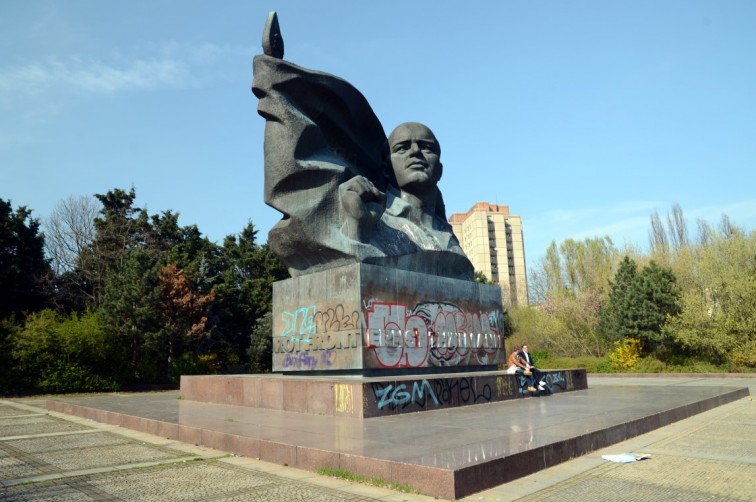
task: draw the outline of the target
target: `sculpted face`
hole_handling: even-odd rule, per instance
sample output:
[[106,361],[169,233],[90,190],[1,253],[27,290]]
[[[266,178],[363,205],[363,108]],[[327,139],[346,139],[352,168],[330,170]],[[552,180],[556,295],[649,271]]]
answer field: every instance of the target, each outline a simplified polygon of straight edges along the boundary
[[402,190],[419,196],[433,191],[442,175],[442,165],[440,161],[440,146],[433,133],[424,125],[417,123],[405,123],[397,127],[388,138],[391,162],[397,185]]

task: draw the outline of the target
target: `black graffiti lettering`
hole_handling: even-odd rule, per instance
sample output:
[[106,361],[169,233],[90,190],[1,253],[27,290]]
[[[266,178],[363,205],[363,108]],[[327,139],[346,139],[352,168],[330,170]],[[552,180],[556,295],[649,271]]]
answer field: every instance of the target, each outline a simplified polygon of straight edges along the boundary
[[435,390],[442,403],[447,405],[475,403],[482,401],[487,402],[491,401],[493,394],[490,384],[484,384],[479,388],[476,378],[460,378],[452,381],[448,380],[435,380]]

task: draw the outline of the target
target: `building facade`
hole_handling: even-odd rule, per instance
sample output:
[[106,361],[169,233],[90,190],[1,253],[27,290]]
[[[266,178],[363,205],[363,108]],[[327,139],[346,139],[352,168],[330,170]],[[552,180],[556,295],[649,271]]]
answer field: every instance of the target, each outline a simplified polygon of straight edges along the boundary
[[508,206],[492,204],[485,202],[478,202],[466,213],[456,213],[451,215],[449,220],[454,233],[477,272],[481,272],[493,282],[501,286],[504,303],[508,305],[528,305],[528,292],[523,235],[521,217],[510,215]]

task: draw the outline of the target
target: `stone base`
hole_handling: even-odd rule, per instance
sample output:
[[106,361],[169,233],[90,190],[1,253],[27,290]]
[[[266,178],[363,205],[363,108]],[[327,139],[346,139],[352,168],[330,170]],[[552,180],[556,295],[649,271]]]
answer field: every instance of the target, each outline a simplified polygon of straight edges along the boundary
[[274,372],[322,374],[333,373],[374,376],[379,373],[385,374],[454,373],[471,370],[490,370],[506,363],[507,356],[504,346],[503,313],[500,287],[359,263],[355,263],[273,283],[272,336],[272,368]]
[[[495,402],[542,394],[542,391],[530,392],[523,377],[499,371],[454,374],[372,378],[356,376],[340,376],[240,375],[181,376],[181,395],[184,400],[331,416],[358,418],[368,418],[450,408]],[[584,369],[543,371],[548,390],[544,394],[587,389],[586,373]]]

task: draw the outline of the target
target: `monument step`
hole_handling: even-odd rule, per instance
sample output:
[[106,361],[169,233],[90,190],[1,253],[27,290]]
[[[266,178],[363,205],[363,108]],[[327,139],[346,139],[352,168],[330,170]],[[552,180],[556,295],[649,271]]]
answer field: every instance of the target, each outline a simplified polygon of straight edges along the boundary
[[501,371],[370,377],[358,376],[322,376],[273,374],[259,375],[203,375],[181,376],[181,399],[206,403],[230,405],[322,415],[356,418],[369,418],[482,404],[535,396],[541,397],[555,393],[587,389],[587,378],[585,369],[544,370],[544,387],[526,377]]

